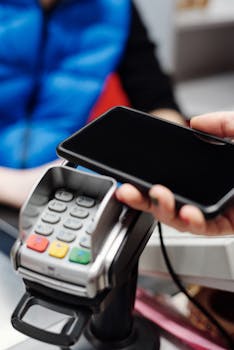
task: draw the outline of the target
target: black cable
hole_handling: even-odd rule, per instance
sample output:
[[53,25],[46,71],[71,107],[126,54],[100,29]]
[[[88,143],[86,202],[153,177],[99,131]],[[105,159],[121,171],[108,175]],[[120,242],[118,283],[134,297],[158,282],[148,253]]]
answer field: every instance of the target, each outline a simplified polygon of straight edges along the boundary
[[207,317],[225,338],[227,341],[228,345],[230,348],[230,350],[234,350],[234,342],[232,338],[220,324],[197,300],[191,296],[183,285],[179,277],[174,270],[172,266],[165,246],[162,233],[162,227],[160,221],[156,224],[158,225],[158,229],[161,247],[162,252],[165,262],[165,263],[170,274],[172,279],[182,293],[184,293],[189,300]]

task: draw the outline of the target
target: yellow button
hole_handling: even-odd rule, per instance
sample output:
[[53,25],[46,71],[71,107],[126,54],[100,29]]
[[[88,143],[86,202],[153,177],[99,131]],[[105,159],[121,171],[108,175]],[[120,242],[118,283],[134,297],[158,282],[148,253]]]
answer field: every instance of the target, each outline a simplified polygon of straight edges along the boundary
[[49,248],[49,255],[58,258],[64,258],[66,255],[69,249],[69,246],[65,243],[63,243],[59,241],[56,241],[52,242]]

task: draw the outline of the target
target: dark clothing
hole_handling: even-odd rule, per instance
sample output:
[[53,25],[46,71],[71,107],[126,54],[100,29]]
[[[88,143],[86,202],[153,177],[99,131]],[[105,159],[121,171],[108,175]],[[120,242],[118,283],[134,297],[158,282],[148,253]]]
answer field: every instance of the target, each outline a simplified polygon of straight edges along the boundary
[[132,107],[147,112],[160,108],[169,108],[179,110],[178,106],[175,101],[173,93],[171,80],[167,75],[163,73],[155,54],[155,45],[150,40],[148,36],[147,31],[137,10],[133,5],[130,31],[125,51],[118,69],[119,76],[123,87],[126,92]]

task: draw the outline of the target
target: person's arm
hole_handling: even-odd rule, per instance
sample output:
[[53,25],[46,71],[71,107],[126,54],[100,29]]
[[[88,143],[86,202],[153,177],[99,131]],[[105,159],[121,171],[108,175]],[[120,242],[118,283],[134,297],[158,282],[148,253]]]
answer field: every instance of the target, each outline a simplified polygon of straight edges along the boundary
[[[181,231],[188,231],[196,234],[211,235],[234,234],[234,206],[230,207],[222,214],[211,220],[206,220],[199,209],[191,205],[185,205],[177,213],[175,207],[175,200],[171,191],[163,186],[159,185],[156,185],[151,188],[147,197],[144,197],[136,188],[129,184],[124,184],[117,190],[116,195],[117,199],[136,209],[152,213],[156,219]],[[220,112],[218,113],[213,113],[192,118],[190,125],[192,128],[213,134],[220,137],[225,137],[234,138],[234,112]],[[234,162],[231,158],[229,162]]]
[[17,169],[13,169],[5,167],[0,167],[0,203],[4,205],[12,206],[13,207],[20,208],[26,199],[29,193],[33,186],[43,173],[48,167],[53,165],[60,164],[62,160],[57,160],[42,166],[30,169],[23,169],[25,170]]

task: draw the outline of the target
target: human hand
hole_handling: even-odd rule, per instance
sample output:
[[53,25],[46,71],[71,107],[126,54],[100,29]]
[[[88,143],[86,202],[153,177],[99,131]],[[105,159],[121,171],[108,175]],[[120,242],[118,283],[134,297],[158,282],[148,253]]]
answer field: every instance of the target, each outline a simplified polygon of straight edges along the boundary
[[[156,219],[180,231],[188,231],[196,234],[211,235],[234,234],[234,208],[232,207],[228,208],[224,213],[211,220],[206,220],[204,216],[200,210],[194,206],[190,205],[185,205],[177,212],[175,208],[175,199],[171,191],[163,186],[159,185],[153,185],[146,197],[130,184],[124,184],[117,190],[116,195],[117,199],[136,209],[152,213]],[[192,118],[190,125],[191,127],[223,138],[225,137],[234,138],[234,112],[216,112]]]

